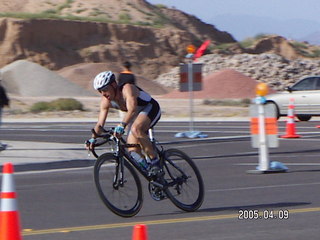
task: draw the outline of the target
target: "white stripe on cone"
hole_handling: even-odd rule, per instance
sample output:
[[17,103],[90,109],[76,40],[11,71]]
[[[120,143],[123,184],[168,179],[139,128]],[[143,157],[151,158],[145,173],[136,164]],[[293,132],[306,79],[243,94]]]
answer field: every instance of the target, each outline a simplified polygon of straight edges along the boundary
[[1,212],[5,212],[16,211],[18,210],[17,202],[16,199],[9,198],[7,199],[5,198],[4,200],[2,197],[1,202]]
[[1,198],[1,211],[6,211],[4,212],[11,211],[17,211],[18,209],[16,197],[16,193],[13,174],[11,173],[3,173],[2,179]]
[[4,173],[3,176],[2,188],[2,192],[15,192],[15,186],[14,181],[13,174]]

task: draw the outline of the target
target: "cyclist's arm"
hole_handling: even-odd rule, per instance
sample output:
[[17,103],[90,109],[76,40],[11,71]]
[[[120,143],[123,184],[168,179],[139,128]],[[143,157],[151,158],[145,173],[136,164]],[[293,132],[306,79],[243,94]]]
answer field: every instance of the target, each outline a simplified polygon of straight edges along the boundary
[[[102,97],[101,100],[100,104],[100,108],[99,112],[98,121],[94,129],[96,133],[100,134],[101,132],[100,126],[103,127],[107,118],[110,106],[111,106],[110,101],[105,98],[106,97]],[[92,137],[94,137],[93,135]]]
[[122,91],[124,99],[125,99],[127,111],[122,121],[123,123],[128,124],[132,121],[136,113],[137,106],[137,102],[138,90],[134,85],[130,84],[125,84]]

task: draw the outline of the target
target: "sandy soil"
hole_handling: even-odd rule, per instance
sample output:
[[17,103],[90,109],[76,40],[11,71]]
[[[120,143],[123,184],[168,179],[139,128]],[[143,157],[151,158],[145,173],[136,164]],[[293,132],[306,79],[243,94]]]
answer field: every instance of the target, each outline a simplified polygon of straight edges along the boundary
[[[11,101],[10,108],[4,108],[3,118],[11,119],[34,118],[97,118],[99,107],[99,97],[86,97],[76,98],[84,105],[85,111],[72,111],[50,112],[44,112],[36,114],[28,112],[33,103],[41,101],[50,101],[57,98],[46,97],[48,98],[27,97],[15,97],[11,96]],[[248,117],[248,107],[236,107],[204,105],[202,99],[193,99],[193,113],[195,118],[199,117]],[[175,118],[190,117],[190,104],[189,99],[166,99],[161,96],[155,96],[161,105],[163,118]],[[118,110],[112,110],[109,117],[118,117],[119,115]]]

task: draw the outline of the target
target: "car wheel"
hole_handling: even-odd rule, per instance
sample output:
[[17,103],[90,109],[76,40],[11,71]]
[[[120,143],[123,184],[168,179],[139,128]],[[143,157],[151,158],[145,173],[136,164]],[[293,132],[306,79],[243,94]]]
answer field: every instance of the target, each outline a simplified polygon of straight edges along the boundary
[[305,115],[297,115],[297,118],[301,121],[309,121],[310,120],[312,116],[311,115],[307,115],[303,114]]
[[277,119],[277,121],[280,117],[279,107],[278,107],[276,103],[271,101],[267,101],[266,104],[270,105],[274,105],[275,111],[275,116]]

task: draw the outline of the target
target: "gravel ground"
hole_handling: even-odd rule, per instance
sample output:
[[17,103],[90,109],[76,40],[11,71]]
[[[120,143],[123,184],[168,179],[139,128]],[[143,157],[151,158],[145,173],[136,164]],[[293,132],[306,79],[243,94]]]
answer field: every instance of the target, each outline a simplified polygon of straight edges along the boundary
[[[99,97],[85,97],[77,98],[84,106],[85,111],[65,111],[53,112],[31,113],[29,110],[32,105],[33,104],[40,101],[50,101],[57,98],[46,97],[48,98],[27,97],[11,97],[11,101],[10,108],[4,108],[3,118],[13,119],[30,118],[97,118],[99,107]],[[248,107],[234,106],[219,106],[205,105],[201,99],[193,99],[193,116],[201,118],[202,117],[248,117]],[[162,118],[186,117],[190,117],[190,103],[189,99],[165,99],[160,96],[154,96],[159,101],[162,111]],[[119,115],[118,110],[112,110],[110,113],[110,117],[118,117]]]

